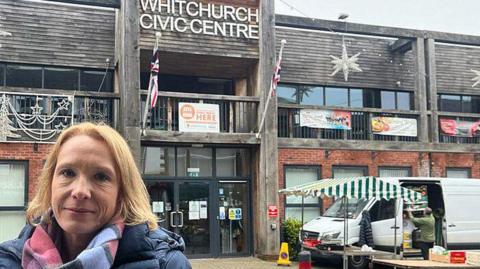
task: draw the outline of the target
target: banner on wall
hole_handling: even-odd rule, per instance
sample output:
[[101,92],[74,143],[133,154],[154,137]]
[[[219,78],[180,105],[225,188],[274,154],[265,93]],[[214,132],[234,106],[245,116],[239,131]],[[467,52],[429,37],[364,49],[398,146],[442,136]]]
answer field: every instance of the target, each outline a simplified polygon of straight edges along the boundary
[[351,130],[351,113],[346,111],[328,110],[304,109],[300,109],[300,127],[305,127],[330,129]]
[[215,104],[186,103],[185,103],[179,103],[179,131],[184,132],[209,132],[220,133],[219,105]]
[[417,120],[415,119],[406,118],[386,117],[372,117],[371,123],[372,133],[379,135],[389,135],[400,136],[417,137]]
[[440,128],[443,134],[449,136],[473,137],[480,137],[480,121],[473,122],[471,121],[458,121],[454,119],[448,119],[442,118],[444,119],[440,119]]

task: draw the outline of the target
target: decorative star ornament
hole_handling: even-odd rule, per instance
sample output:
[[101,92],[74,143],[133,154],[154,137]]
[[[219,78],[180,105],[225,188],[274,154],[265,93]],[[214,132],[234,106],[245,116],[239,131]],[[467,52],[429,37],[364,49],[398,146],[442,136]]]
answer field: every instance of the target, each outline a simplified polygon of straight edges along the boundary
[[333,68],[334,70],[330,76],[333,76],[340,71],[343,71],[345,81],[348,81],[348,78],[349,72],[362,72],[362,70],[356,62],[360,53],[358,53],[353,56],[349,58],[347,53],[347,49],[344,41],[342,41],[342,54],[341,58],[330,55],[330,56],[333,60],[330,62],[334,64]]
[[471,69],[472,72],[475,73],[476,77],[475,77],[471,80],[476,82],[472,85],[472,88],[479,84],[480,82],[480,71],[475,70]]

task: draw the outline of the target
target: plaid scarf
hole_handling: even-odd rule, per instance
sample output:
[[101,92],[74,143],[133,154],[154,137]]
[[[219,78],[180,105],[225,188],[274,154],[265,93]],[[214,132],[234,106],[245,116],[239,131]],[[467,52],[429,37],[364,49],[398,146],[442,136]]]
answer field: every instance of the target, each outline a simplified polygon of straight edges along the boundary
[[43,220],[35,229],[30,239],[25,242],[22,258],[22,267],[26,269],[51,269],[55,268],[68,269],[76,269],[91,268],[106,269],[111,268],[117,251],[119,240],[122,236],[124,225],[123,221],[119,220],[107,226],[96,235],[91,241],[85,250],[84,250],[73,260],[64,264],[57,246],[61,246],[62,231],[55,219],[52,216],[50,224]]

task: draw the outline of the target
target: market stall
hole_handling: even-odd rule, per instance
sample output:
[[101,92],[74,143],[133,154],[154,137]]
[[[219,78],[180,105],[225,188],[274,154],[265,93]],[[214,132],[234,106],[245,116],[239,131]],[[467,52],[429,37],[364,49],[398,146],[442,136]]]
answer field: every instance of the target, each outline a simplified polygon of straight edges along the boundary
[[[378,200],[383,199],[400,199],[406,201],[416,201],[422,199],[422,194],[400,186],[397,182],[387,180],[371,176],[367,177],[341,178],[333,178],[323,179],[316,182],[309,183],[291,187],[278,191],[282,194],[288,195],[320,197],[331,197],[344,199],[345,207],[345,213],[343,214],[344,222],[343,245],[346,246],[348,242],[348,224],[347,217],[348,199],[356,198],[357,199],[374,199]],[[348,254],[344,246],[343,255],[343,268],[348,268]],[[397,244],[396,239],[396,230],[394,228],[395,244],[394,242],[395,249]],[[394,209],[398,212],[398,205]],[[398,225],[395,223],[395,227]],[[303,218],[302,223],[303,226]]]

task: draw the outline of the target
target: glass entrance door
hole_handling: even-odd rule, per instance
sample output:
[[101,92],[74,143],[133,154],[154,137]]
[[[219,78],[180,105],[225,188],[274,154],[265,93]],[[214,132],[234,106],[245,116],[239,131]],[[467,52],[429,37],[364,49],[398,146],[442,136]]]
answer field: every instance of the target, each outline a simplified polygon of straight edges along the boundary
[[151,198],[152,211],[159,217],[159,226],[183,236],[186,246],[185,254],[190,258],[196,258],[226,256],[235,256],[248,255],[250,251],[250,236],[249,187],[247,181],[220,181],[216,182],[207,180],[173,180],[169,181],[157,180],[145,180],[146,185]]
[[211,203],[211,184],[207,181],[197,181],[193,182],[185,181],[145,181],[151,200],[152,211],[159,217],[159,226],[183,236],[186,246],[185,254],[189,257],[211,257],[216,255],[212,250],[211,241],[212,220],[214,217],[210,216],[213,206]]
[[220,244],[220,249],[221,255],[237,255],[248,254],[249,250],[249,219],[248,190],[248,184],[245,182],[229,182],[227,181],[218,183],[218,196]]
[[178,233],[184,238],[186,246],[185,254],[189,256],[202,256],[211,254],[211,250],[210,213],[209,207],[211,203],[210,196],[210,184],[207,182],[185,182],[183,183],[179,183],[178,193],[179,193],[179,211],[183,219],[180,225],[176,226],[179,230]]

